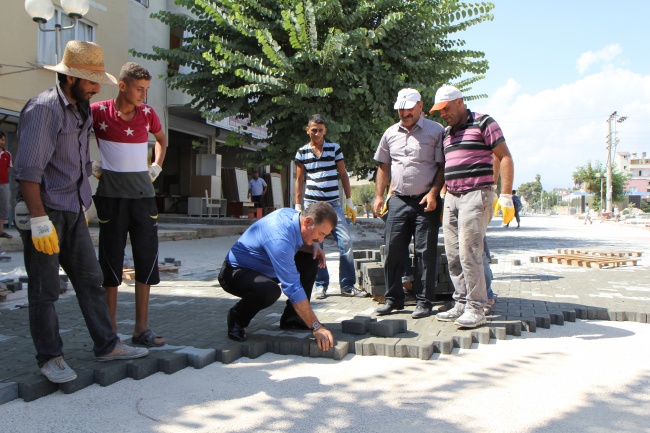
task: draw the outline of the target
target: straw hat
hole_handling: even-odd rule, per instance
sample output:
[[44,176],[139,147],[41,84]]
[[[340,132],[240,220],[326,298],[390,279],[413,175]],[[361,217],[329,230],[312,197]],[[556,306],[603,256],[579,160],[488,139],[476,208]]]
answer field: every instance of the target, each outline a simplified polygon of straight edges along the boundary
[[47,69],[55,71],[66,75],[84,79],[102,84],[113,85],[117,84],[116,78],[105,71],[103,59],[103,51],[100,46],[91,42],[87,42],[72,40],[67,43],[61,62],[55,66],[43,66]]

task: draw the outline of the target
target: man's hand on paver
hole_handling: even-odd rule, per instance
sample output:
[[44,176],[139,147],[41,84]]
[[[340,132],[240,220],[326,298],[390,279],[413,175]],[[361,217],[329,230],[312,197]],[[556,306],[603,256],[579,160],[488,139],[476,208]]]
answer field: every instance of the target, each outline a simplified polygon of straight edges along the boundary
[[513,220],[515,213],[514,205],[512,199],[512,194],[501,194],[494,207],[494,216],[498,215],[499,210],[501,210],[503,217],[503,223],[508,224]]

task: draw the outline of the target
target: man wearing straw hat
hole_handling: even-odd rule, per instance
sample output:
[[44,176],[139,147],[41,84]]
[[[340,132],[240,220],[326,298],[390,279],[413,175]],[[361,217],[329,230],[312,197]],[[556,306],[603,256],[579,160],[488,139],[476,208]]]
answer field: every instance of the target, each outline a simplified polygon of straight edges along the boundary
[[112,327],[102,282],[102,275],[85,220],[84,209],[91,205],[91,189],[88,179],[92,169],[89,150],[89,140],[92,123],[89,101],[100,89],[101,84],[116,85],[116,79],[104,70],[102,49],[96,44],[71,40],[67,45],[62,60],[58,65],[44,67],[57,72],[58,84],[29,100],[22,110],[18,127],[19,147],[15,162],[15,177],[19,184],[23,202],[18,203],[16,213],[30,216],[16,220],[24,246],[24,258],[28,279],[29,318],[31,334],[37,353],[36,357],[41,373],[54,383],[67,382],[76,379],[76,374],[63,359],[63,347],[55,305],[60,293],[59,266],[63,268],[72,283],[86,324],[94,343],[93,350],[97,361],[104,361],[139,358],[149,354],[146,348],[135,348],[122,344]]

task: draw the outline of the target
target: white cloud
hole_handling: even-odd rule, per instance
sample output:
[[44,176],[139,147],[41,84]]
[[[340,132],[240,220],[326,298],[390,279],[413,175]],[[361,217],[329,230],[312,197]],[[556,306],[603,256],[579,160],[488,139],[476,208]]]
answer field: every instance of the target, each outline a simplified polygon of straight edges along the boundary
[[591,66],[600,62],[609,63],[622,53],[622,48],[617,44],[609,44],[599,51],[594,52],[592,51],[583,52],[576,62],[576,67],[581,75],[584,75]]
[[549,190],[556,187],[567,187],[573,185],[571,176],[577,165],[581,166],[590,161],[606,162],[606,137],[608,133],[607,118],[614,111],[629,118],[623,123],[617,125],[619,141],[618,151],[642,152],[649,148],[645,133],[650,115],[650,75],[643,75],[623,69],[608,68],[600,72],[585,76],[580,80],[534,94],[528,94],[512,77],[487,100],[468,102],[469,108],[481,113],[488,113],[500,124],[515,162],[515,189],[523,183],[533,181],[536,173],[540,174],[544,189]]

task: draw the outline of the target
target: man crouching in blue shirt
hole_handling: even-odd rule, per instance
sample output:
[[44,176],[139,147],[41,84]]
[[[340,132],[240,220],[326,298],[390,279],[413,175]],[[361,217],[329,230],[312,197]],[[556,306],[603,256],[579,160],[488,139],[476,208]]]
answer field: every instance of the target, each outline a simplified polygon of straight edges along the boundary
[[325,267],[325,255],[319,245],[337,224],[337,215],[331,205],[325,202],[316,202],[303,212],[288,208],[278,210],[261,219],[248,228],[228,253],[218,277],[219,283],[226,292],[241,298],[239,302],[229,310],[227,321],[229,338],[236,341],[246,341],[245,328],[259,311],[274,304],[283,292],[289,298],[279,324],[282,329],[311,329],[321,350],[329,350],[334,344],[334,337],[318,320],[310,305],[309,301],[318,269]]

